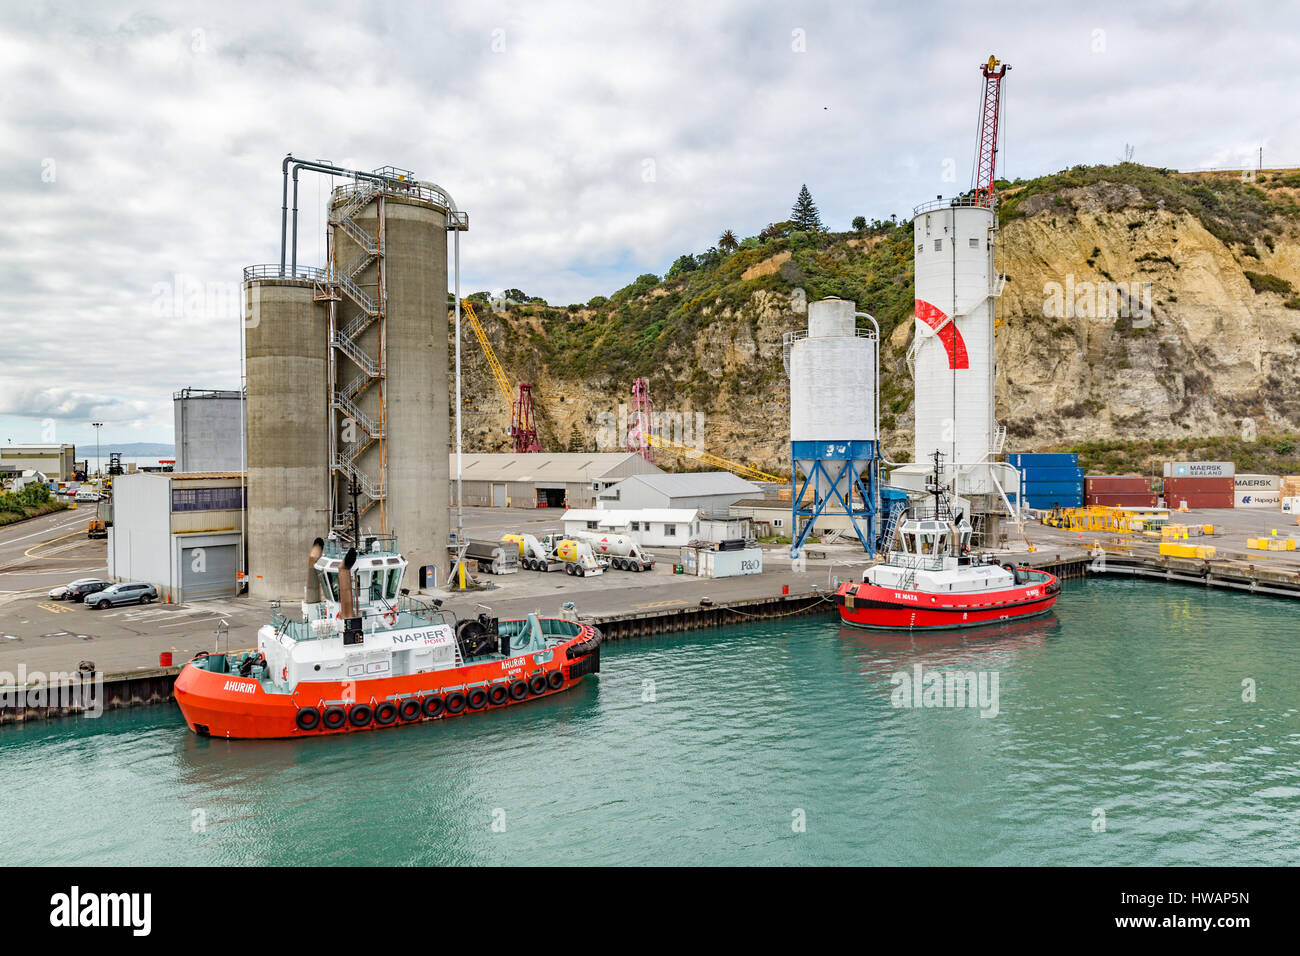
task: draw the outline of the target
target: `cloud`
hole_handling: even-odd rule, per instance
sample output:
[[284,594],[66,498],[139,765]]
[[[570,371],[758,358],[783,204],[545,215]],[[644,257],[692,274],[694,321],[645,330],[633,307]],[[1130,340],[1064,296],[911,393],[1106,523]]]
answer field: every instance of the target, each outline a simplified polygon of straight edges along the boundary
[[[975,19],[962,7],[925,3],[871,7],[834,3],[583,4],[266,4],[238,0],[191,9],[149,0],[68,8],[40,3],[5,12],[0,37],[0,309],[6,332],[0,390],[8,416],[58,415],[71,429],[92,414],[157,439],[170,437],[170,393],[182,387],[236,387],[239,373],[239,326],[220,307],[159,310],[160,287],[194,284],[215,295],[240,281],[242,266],[278,260],[281,157],[288,152],[366,169],[394,163],[445,186],[472,218],[462,246],[463,290],[515,287],[562,304],[609,292],[646,271],[662,273],[681,252],[706,249],[726,227],[746,236],[785,216],[801,183],[807,182],[827,222],[842,229],[854,215],[906,214],[917,201],[967,186],[975,133],[979,63],[993,50],[1011,64],[1003,170],[1028,177],[1078,163],[1114,162],[1134,142],[1137,161],[1166,166],[1237,165],[1264,143],[1266,160],[1300,162],[1300,124],[1291,90],[1298,35],[1294,12],[1270,11],[1266,23],[1197,3],[1095,3],[1077,11],[1017,2]],[[301,185],[300,261],[319,262],[325,185],[309,177]],[[958,181],[944,180],[945,160],[954,161]]]

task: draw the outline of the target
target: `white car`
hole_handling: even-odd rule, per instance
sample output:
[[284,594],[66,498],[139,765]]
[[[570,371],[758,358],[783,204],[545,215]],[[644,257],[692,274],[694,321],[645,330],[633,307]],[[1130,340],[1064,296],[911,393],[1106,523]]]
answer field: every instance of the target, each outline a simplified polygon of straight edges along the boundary
[[78,490],[74,498],[75,502],[98,502],[101,498],[100,493],[90,490]]

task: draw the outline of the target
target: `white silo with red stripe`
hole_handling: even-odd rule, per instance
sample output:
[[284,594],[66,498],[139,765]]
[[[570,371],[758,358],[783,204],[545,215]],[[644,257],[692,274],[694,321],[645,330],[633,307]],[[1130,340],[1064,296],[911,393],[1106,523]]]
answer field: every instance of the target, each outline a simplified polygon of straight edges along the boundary
[[994,445],[994,251],[994,212],[986,205],[976,205],[974,200],[943,200],[917,207],[914,222],[915,302],[915,339],[912,360],[915,394],[914,462],[927,462],[938,449],[947,463],[963,467],[987,460]]

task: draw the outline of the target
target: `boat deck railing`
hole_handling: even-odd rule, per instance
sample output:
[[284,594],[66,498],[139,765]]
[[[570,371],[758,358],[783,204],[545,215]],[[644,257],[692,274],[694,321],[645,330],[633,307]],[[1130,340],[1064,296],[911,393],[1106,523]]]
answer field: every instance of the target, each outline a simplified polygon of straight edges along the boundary
[[356,547],[358,554],[385,553],[399,554],[398,541],[395,533],[383,534],[371,534],[363,532],[360,536],[360,541],[355,545],[348,541],[337,538],[331,538],[325,541],[323,553],[325,557],[334,558],[343,558],[350,548]]
[[[446,625],[455,630],[456,620],[454,613],[408,596],[402,596],[396,601],[370,607],[373,613],[363,614],[362,633],[368,633],[441,625]],[[287,635],[294,641],[321,640],[341,635],[343,628],[342,619],[327,617],[324,604],[311,606],[308,620],[291,619],[277,610],[273,611],[272,622],[277,634]]]

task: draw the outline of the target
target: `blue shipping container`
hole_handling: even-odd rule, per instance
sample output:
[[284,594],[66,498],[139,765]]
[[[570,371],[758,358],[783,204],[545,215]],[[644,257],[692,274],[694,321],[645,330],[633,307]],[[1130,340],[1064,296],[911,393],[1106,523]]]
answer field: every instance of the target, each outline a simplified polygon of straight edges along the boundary
[[1034,465],[1022,465],[1019,469],[1025,482],[1030,483],[1082,482],[1084,478],[1083,469],[1076,467],[1042,467]]
[[1039,510],[1049,510],[1055,507],[1070,508],[1082,507],[1082,498],[1067,498],[1061,497],[1039,498],[1027,498],[1025,502],[1026,507]]
[[1024,466],[1059,467],[1078,467],[1078,453],[1013,453],[1006,456],[1006,461],[1018,467]]
[[1084,491],[1082,485],[1078,483],[1054,483],[1056,484],[1028,485],[1024,486],[1024,494],[1028,497],[1038,497],[1052,495],[1074,496],[1082,498]]

